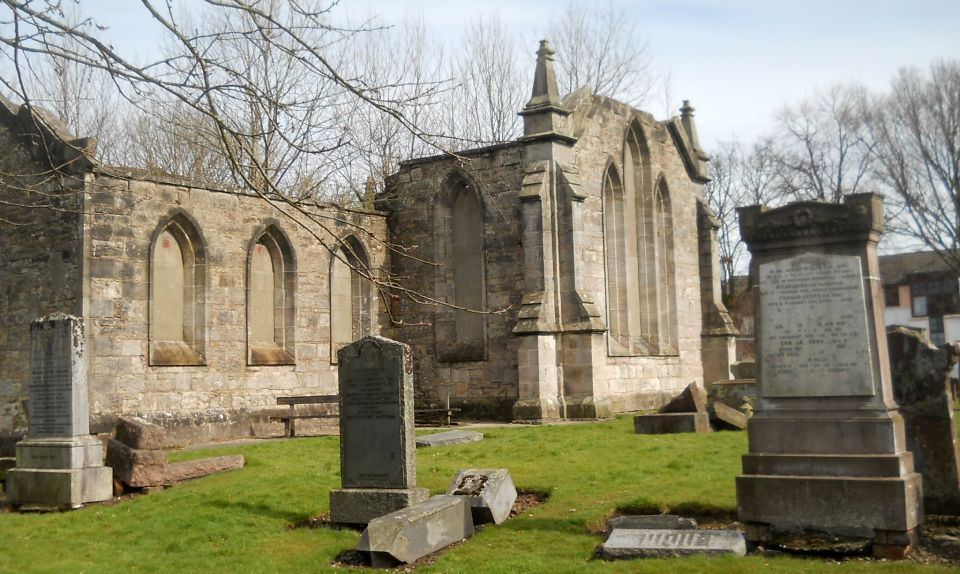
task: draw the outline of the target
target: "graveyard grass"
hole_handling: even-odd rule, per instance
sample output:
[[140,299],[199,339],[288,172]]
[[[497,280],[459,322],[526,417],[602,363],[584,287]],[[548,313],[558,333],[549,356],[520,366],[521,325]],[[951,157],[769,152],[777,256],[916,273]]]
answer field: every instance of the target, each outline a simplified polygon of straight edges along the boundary
[[[418,450],[418,484],[442,494],[459,468],[508,467],[519,490],[549,492],[549,500],[497,527],[485,527],[469,540],[443,552],[434,562],[417,567],[417,572],[736,572],[946,572],[950,569],[907,562],[852,561],[836,564],[821,560],[788,557],[706,558],[702,557],[612,562],[591,559],[595,547],[601,543],[604,520],[618,510],[734,513],[736,506],[734,483],[746,445],[746,433],[728,432],[670,435],[635,435],[629,415],[610,422],[548,426],[482,427],[483,442]],[[248,461],[244,469],[188,482],[162,492],[107,505],[92,505],[75,512],[40,514],[0,513],[0,572],[238,572],[357,571],[348,567],[330,565],[339,552],[353,548],[360,532],[344,529],[295,527],[328,511],[328,491],[339,486],[338,440],[335,436],[258,442],[238,446],[174,453],[171,461],[242,452]]]

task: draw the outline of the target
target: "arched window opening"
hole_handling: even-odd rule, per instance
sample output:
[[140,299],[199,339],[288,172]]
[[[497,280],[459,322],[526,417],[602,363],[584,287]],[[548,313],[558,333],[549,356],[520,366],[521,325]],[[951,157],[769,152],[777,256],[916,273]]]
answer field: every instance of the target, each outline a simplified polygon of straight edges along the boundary
[[295,263],[291,246],[279,228],[272,225],[256,236],[251,245],[248,260],[247,320],[248,354],[248,365],[285,365],[294,364],[295,342],[295,294],[296,280]]
[[603,186],[603,209],[605,262],[606,266],[608,326],[611,353],[616,355],[627,354],[631,346],[629,323],[628,276],[626,265],[626,234],[624,212],[624,197],[622,184],[614,166],[610,165],[605,175]]
[[152,366],[188,366],[205,364],[204,353],[206,323],[205,318],[205,257],[202,239],[196,226],[183,214],[177,214],[158,228],[152,243],[150,253],[150,311],[149,330],[150,344],[149,361]]
[[436,219],[435,235],[437,248],[437,258],[442,264],[437,270],[437,297],[455,306],[438,308],[435,329],[437,359],[446,362],[477,361],[486,359],[486,318],[482,312],[486,305],[486,286],[484,254],[485,230],[483,205],[475,185],[461,173],[453,172],[444,180],[435,209]]
[[665,179],[661,176],[655,189],[655,230],[657,287],[658,335],[657,343],[660,354],[672,354],[677,353],[676,294],[673,227],[672,222],[672,212],[669,192]]
[[331,362],[336,363],[338,350],[354,341],[372,333],[371,294],[370,282],[361,272],[370,273],[369,260],[361,243],[355,237],[351,236],[343,240],[333,256],[330,275],[331,343]]

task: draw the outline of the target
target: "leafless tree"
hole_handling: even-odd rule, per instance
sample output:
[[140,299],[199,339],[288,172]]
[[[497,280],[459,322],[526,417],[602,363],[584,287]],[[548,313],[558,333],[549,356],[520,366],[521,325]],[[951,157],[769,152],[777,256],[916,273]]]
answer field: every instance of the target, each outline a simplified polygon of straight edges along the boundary
[[795,105],[785,107],[777,119],[775,157],[780,166],[778,186],[784,195],[794,200],[817,199],[840,202],[845,195],[861,191],[870,174],[874,143],[870,135],[871,108],[868,104],[868,92],[863,86],[838,84]]
[[633,20],[627,16],[625,9],[616,7],[611,1],[602,7],[591,4],[570,1],[560,19],[551,22],[548,33],[557,51],[558,68],[557,72],[559,88],[563,93],[570,93],[582,86],[588,86],[594,94],[615,98],[635,106],[646,103],[656,88],[658,80],[652,66],[652,56],[647,44],[641,38]]
[[891,91],[876,101],[876,120],[873,124],[877,155],[876,169],[879,181],[902,205],[907,222],[896,230],[920,241],[928,248],[938,252],[953,269],[960,273],[960,145],[960,60],[947,60],[933,63],[927,72],[914,68],[901,69],[892,82]]

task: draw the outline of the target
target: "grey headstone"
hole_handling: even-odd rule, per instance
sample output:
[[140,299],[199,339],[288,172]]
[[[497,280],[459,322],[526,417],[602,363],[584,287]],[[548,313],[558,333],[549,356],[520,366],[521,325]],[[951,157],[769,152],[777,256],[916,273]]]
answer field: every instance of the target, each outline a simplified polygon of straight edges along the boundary
[[89,418],[83,326],[79,318],[61,314],[57,314],[32,322],[30,330],[30,344],[32,376],[28,391],[28,438],[63,437],[89,435]]
[[665,434],[695,432],[711,432],[708,413],[664,413],[634,416],[635,430],[636,434]]
[[341,477],[343,488],[407,488],[415,485],[415,460],[412,371],[408,346],[382,337],[369,336],[345,347],[338,352],[339,372],[341,444]]
[[601,548],[601,556],[608,560],[638,558],[681,556],[696,554],[745,556],[746,552],[746,543],[742,534],[736,531],[726,530],[669,530],[647,529],[614,529]]
[[330,492],[331,520],[336,523],[364,524],[377,517],[393,512],[427,498],[430,492],[416,487],[415,437],[413,399],[413,373],[409,346],[378,336],[368,336],[342,348],[338,353],[340,401],[340,451],[342,488]]
[[762,338],[760,365],[764,397],[872,396],[876,393],[872,371],[872,350],[869,337],[860,257],[808,253],[759,265]]
[[669,530],[693,530],[697,528],[697,524],[694,519],[673,515],[627,515],[625,516],[617,516],[608,520],[607,525],[606,536],[609,537],[613,530],[622,529],[646,529]]
[[459,471],[447,491],[446,495],[463,496],[471,507],[474,524],[490,523],[499,524],[508,519],[514,503],[517,497],[517,493],[508,469],[464,469]]
[[474,529],[469,505],[462,496],[435,496],[422,503],[371,520],[358,541],[357,550],[369,552],[374,567],[387,567],[402,563],[410,563],[420,558],[473,535]]
[[421,448],[452,445],[481,441],[483,438],[483,434],[477,431],[454,430],[416,437],[416,444],[417,448]]
[[938,514],[960,514],[960,461],[952,396],[949,386],[950,373],[958,358],[957,349],[951,346],[935,347],[916,333],[904,328],[898,328],[887,333],[892,379],[893,394],[904,420],[908,450],[912,452],[916,469],[923,477],[924,511]]
[[7,499],[18,504],[77,507],[85,503],[111,499],[113,492],[111,468],[103,466],[104,450],[103,443],[89,432],[89,417],[83,323],[80,318],[62,314],[54,314],[32,323],[30,328],[31,380],[28,390],[28,437],[16,444],[16,467],[7,472],[6,483]]

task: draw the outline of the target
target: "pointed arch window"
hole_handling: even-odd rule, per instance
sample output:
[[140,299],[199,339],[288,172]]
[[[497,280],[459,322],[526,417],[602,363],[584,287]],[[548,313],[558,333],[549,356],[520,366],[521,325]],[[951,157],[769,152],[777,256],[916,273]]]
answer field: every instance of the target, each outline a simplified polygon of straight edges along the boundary
[[369,261],[366,251],[358,239],[351,235],[343,240],[333,254],[330,276],[330,296],[331,362],[336,363],[339,349],[362,337],[372,333],[371,292],[370,281],[361,275],[361,271],[370,272]]
[[178,213],[159,226],[154,235],[150,250],[149,363],[154,366],[181,366],[204,365],[206,320],[205,311],[206,277],[206,265],[204,244],[198,228],[186,214]]
[[295,259],[291,245],[279,227],[272,224],[255,236],[251,243],[248,256],[247,298],[247,321],[248,365],[289,365],[295,363],[295,304],[296,270]]
[[608,349],[612,356],[676,354],[676,303],[672,219],[672,211],[667,187],[662,175],[654,185],[651,176],[648,148],[641,127],[635,123],[627,130],[623,152],[623,180],[619,179],[616,169],[611,165],[605,174],[603,192],[605,259],[607,291]]
[[485,309],[486,303],[485,265],[484,256],[485,231],[483,206],[476,186],[460,172],[453,172],[444,181],[436,208],[436,220],[435,235],[438,261],[443,265],[438,268],[437,285],[438,298],[453,304],[454,308],[438,308],[436,322],[436,352],[439,360],[452,362],[485,360],[486,356],[485,315],[476,311]]

